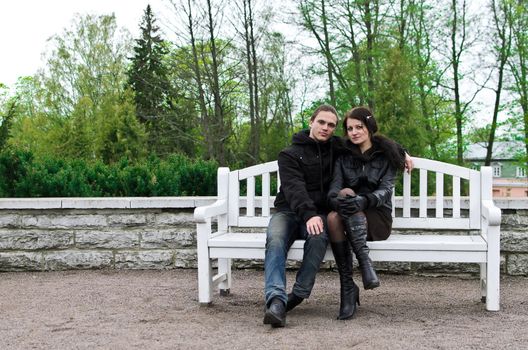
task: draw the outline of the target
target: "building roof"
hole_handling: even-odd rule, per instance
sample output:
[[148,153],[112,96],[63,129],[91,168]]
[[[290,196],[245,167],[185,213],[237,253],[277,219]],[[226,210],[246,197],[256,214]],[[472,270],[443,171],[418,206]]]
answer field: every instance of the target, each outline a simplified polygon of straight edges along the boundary
[[[493,143],[492,160],[516,160],[521,157],[526,153],[525,143],[521,141],[497,141]],[[483,142],[479,142],[468,146],[464,154],[464,159],[472,161],[481,160],[485,160],[487,151],[486,147],[487,143]]]

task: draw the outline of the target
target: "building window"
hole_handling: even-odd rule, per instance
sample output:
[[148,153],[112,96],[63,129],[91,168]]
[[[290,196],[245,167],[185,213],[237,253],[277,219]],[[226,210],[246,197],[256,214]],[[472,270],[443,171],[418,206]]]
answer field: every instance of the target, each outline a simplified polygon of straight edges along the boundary
[[523,178],[527,177],[526,176],[526,169],[522,167],[517,167],[516,170],[516,177]]
[[499,164],[495,164],[492,166],[493,172],[493,177],[501,177],[501,165]]

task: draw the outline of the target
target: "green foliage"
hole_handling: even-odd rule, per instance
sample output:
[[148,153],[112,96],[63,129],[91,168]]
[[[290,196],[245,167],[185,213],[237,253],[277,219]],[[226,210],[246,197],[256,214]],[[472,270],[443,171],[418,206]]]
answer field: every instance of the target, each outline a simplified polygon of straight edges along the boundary
[[20,101],[20,111],[14,119],[9,144],[18,148],[22,147],[29,150],[37,157],[42,159],[48,156],[69,158],[100,159],[107,163],[113,162],[122,157],[133,159],[140,159],[145,151],[147,134],[135,117],[134,94],[125,88],[126,76],[126,58],[129,44],[126,33],[118,32],[115,16],[88,16],[76,16],[72,27],[51,39],[51,51],[46,54],[47,69],[40,72],[36,78],[23,80],[18,84],[16,93]]
[[13,191],[18,181],[26,176],[28,165],[32,162],[33,158],[32,154],[26,151],[14,150],[8,148],[0,153],[0,197],[13,197]]
[[0,153],[0,197],[91,197],[132,196],[181,196],[212,195],[216,194],[216,176],[217,164],[211,161],[197,160],[192,160],[184,156],[174,154],[163,160],[153,156],[143,161],[132,161],[126,158],[122,158],[113,164],[105,164],[101,161],[89,161],[78,159],[55,158],[48,156],[38,159],[34,158],[31,152],[9,149]]
[[426,145],[425,138],[424,118],[419,114],[413,89],[412,72],[410,63],[406,56],[397,48],[388,51],[388,56],[380,76],[380,80],[379,87],[377,91],[376,102],[377,107],[376,112],[378,124],[382,133],[402,144],[410,153],[417,156],[421,154]]

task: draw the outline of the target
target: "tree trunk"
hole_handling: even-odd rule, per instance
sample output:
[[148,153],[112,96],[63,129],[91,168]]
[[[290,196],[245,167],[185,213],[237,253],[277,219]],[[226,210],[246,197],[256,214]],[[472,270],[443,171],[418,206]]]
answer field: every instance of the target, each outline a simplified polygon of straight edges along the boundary
[[507,3],[504,8],[499,5],[499,11],[501,11],[504,16],[504,23],[501,23],[500,17],[497,11],[495,0],[493,0],[492,3],[494,22],[500,42],[501,46],[497,49],[498,51],[499,60],[497,89],[495,91],[495,101],[491,128],[488,141],[485,161],[485,165],[488,166],[491,164],[492,154],[498,115],[503,82],[504,70],[510,55],[511,39],[511,30],[508,29],[508,17],[510,11],[507,6]]
[[325,0],[321,0],[321,5],[322,17],[321,19],[323,24],[324,44],[324,48],[326,59],[327,65],[327,69],[329,84],[329,91],[331,103],[334,107],[336,105],[335,90],[333,79],[333,64],[331,59],[330,42],[329,36],[328,29]]
[[[187,16],[189,21],[188,26],[193,59],[192,69],[194,74],[194,78],[196,82],[198,93],[198,101],[200,109],[200,118],[204,134],[206,135],[210,135],[215,125],[212,125],[209,117],[205,100],[205,93],[203,87],[201,74],[199,64],[198,55],[194,33],[194,28],[191,5],[191,1],[188,0],[188,11]],[[206,146],[208,159],[214,159],[215,157],[214,139],[211,137],[205,137]]]
[[453,88],[455,101],[455,115],[456,125],[457,147],[457,164],[462,165],[463,163],[463,144],[462,127],[463,123],[462,119],[463,117],[462,112],[459,82],[459,56],[460,54],[457,50],[457,43],[456,39],[457,27],[457,23],[458,19],[457,14],[456,0],[452,0],[453,20],[451,30],[451,62],[453,70],[453,82],[454,86]]
[[216,123],[216,129],[214,133],[209,133],[208,136],[212,138],[215,145],[215,149],[216,159],[222,166],[226,164],[224,142],[227,138],[228,131],[225,130],[224,119],[224,114],[221,97],[220,90],[217,55],[216,42],[214,34],[214,26],[212,14],[211,0],[207,0],[208,22],[208,27],[211,47],[212,71],[212,79],[213,85],[212,87],[214,99],[214,112]]

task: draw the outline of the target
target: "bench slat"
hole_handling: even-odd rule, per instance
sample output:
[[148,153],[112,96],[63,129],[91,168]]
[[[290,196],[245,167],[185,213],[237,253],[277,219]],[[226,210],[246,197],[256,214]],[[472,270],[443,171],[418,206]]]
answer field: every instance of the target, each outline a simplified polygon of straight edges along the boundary
[[427,182],[428,184],[427,177],[428,171],[425,169],[420,169],[419,186],[420,186],[419,201],[419,217],[423,218],[427,217],[427,199],[428,201],[427,192]]
[[[429,262],[457,262],[476,263],[487,262],[486,241],[480,236],[464,236],[444,235],[440,236],[420,235],[399,235],[395,234],[390,236],[388,240],[384,241],[368,242],[370,249],[370,257],[375,261]],[[264,259],[265,251],[265,233],[229,233],[209,239],[210,258]],[[288,259],[302,260],[304,240],[296,240],[288,252]],[[324,260],[333,260],[333,255],[329,247]]]
[[[393,219],[393,223],[392,227],[396,229],[402,228],[407,229],[411,227],[414,229],[434,229],[438,230],[447,229],[458,229],[465,230],[470,229],[470,222],[468,218],[421,218],[415,217],[407,218],[397,217]],[[253,217],[243,216],[238,217],[238,227],[265,227],[269,224],[270,217],[253,216]]]
[[[367,242],[371,250],[425,250],[448,251],[464,251],[468,250],[481,251],[486,251],[486,241],[479,235],[412,235],[404,235],[394,234],[384,241]],[[209,248],[218,247],[247,248],[256,248],[264,250],[265,246],[266,237],[265,233],[227,233],[210,238],[208,244]],[[305,240],[296,240],[290,249],[302,249]]]
[[255,176],[251,176],[247,178],[247,203],[246,214],[249,218],[255,216]]
[[444,196],[444,174],[437,171],[436,176],[436,218],[443,218],[444,216],[444,212],[443,214],[444,208],[443,204]]
[[460,181],[461,181],[460,177],[454,176],[453,175],[452,182],[453,180],[452,199],[452,208],[453,218],[460,218],[460,202],[461,198],[460,193]]
[[466,218],[415,218],[404,218],[398,217],[393,219],[393,223],[392,228],[397,229],[432,229],[430,230],[457,229],[466,230],[470,229],[470,221]]

